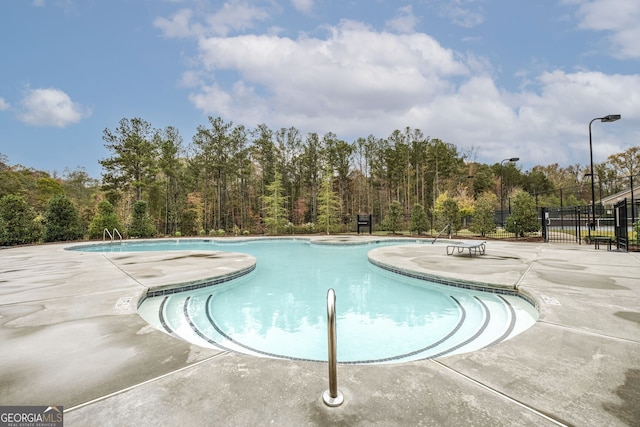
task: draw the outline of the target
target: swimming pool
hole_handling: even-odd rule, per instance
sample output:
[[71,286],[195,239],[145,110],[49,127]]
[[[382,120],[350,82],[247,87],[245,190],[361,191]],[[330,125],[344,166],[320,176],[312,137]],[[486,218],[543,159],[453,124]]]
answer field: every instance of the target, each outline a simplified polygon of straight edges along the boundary
[[416,243],[412,240],[370,242],[354,245],[320,244],[301,239],[258,239],[248,241],[178,240],[87,246],[80,250],[118,252],[182,250],[229,251],[246,253],[257,258],[256,268],[251,273],[227,282],[191,291],[146,298],[139,307],[139,314],[154,327],[199,346],[242,352],[258,356],[319,361],[327,361],[326,299],[327,289],[334,288],[336,295],[338,358],[339,363],[391,363],[439,357],[472,351],[509,339],[533,325],[538,315],[534,307],[519,296],[463,289],[390,272],[368,262],[367,253],[375,247]]

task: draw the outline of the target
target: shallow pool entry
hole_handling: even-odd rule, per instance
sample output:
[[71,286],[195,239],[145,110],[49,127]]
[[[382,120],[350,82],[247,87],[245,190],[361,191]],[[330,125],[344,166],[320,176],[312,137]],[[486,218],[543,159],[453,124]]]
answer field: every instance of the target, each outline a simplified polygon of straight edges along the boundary
[[[302,360],[327,361],[327,320],[326,301],[327,289],[334,288],[336,296],[337,338],[337,358],[339,363],[393,363],[439,357],[472,351],[504,341],[524,331],[535,323],[539,314],[531,304],[516,295],[504,295],[458,288],[392,273],[368,263],[367,252],[381,245],[398,245],[398,241],[356,245],[321,245],[302,240],[257,240],[233,244],[199,241],[188,244],[149,245],[146,250],[223,250],[247,253],[257,258],[256,270],[247,275],[228,282],[192,291],[147,298],[139,307],[139,314],[154,327],[199,346],[223,349],[259,356]],[[145,243],[139,243],[119,250],[144,250]]]

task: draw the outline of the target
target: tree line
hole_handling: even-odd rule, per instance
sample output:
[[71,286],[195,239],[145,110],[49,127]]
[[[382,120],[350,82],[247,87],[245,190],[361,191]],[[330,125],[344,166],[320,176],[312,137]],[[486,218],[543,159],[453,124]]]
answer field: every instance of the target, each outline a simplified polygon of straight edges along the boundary
[[[369,135],[348,143],[333,133],[303,135],[294,127],[273,130],[262,123],[251,130],[218,117],[209,117],[207,124],[199,126],[191,142],[185,143],[178,129],[172,127],[156,128],[141,118],[122,118],[114,129],[104,129],[102,138],[110,156],[99,160],[103,170],[101,181],[92,178],[82,169],[66,170],[61,177],[21,166],[10,166],[6,157],[0,157],[0,245],[103,237],[104,230],[117,229],[130,237],[194,235],[330,232],[352,231],[357,214],[372,214],[376,220],[376,228],[391,231],[409,229],[418,233],[449,224],[456,229],[466,226],[482,234],[496,229],[495,212],[504,207],[505,200],[536,212],[538,206],[574,206],[590,204],[590,168],[578,164],[566,167],[557,165],[537,166],[523,172],[517,163],[500,159],[492,165],[476,162],[476,149],[461,152],[455,145],[425,135],[418,129],[394,130],[386,139]],[[593,169],[601,196],[628,188],[629,177],[638,175],[640,149],[633,147],[622,153],[614,154]],[[27,218],[21,228],[13,224],[17,211]],[[10,240],[19,228],[28,238]],[[473,218],[470,224],[463,224],[462,218]],[[510,227],[507,214],[506,229]]]

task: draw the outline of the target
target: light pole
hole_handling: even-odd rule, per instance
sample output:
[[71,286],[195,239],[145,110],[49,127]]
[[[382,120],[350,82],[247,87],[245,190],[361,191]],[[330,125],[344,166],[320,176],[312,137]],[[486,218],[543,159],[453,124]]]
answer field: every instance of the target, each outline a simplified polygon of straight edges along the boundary
[[631,214],[632,218],[631,220],[632,226],[635,222],[635,207],[634,194],[633,173],[631,173],[630,178],[631,198]]
[[592,220],[589,226],[588,232],[589,242],[591,242],[591,232],[592,226],[595,231],[596,220],[595,222],[595,193],[594,178],[595,180],[593,161],[592,138],[591,126],[594,121],[599,120],[602,122],[613,122],[619,120],[621,117],[620,113],[592,119],[589,123],[589,137],[590,159],[591,184],[592,208]]
[[514,162],[519,161],[519,157],[515,157],[511,158],[505,159],[500,162],[500,190],[501,212],[501,224],[504,229],[504,217],[503,188],[503,163],[508,161],[509,162]]

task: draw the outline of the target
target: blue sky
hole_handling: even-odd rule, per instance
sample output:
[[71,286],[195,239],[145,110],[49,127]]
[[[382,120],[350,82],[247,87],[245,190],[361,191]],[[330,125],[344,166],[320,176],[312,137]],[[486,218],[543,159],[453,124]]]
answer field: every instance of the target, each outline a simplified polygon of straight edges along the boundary
[[0,151],[10,162],[61,174],[67,168],[84,167],[93,177],[100,178],[99,159],[109,156],[101,136],[104,128],[115,129],[121,118],[142,117],[156,128],[177,127],[188,144],[199,125],[206,125],[209,115],[253,128],[262,123],[273,129],[295,126],[304,134],[333,132],[348,142],[372,134],[381,138],[407,126],[455,145],[476,161],[492,164],[509,157],[520,157],[523,171],[539,164],[585,165],[589,163],[588,125],[591,119],[609,114],[623,115],[617,123],[593,123],[594,162],[640,143],[640,4],[637,0],[425,0],[400,2],[387,0],[255,0],[251,1],[157,0],[1,0],[0,9]]

